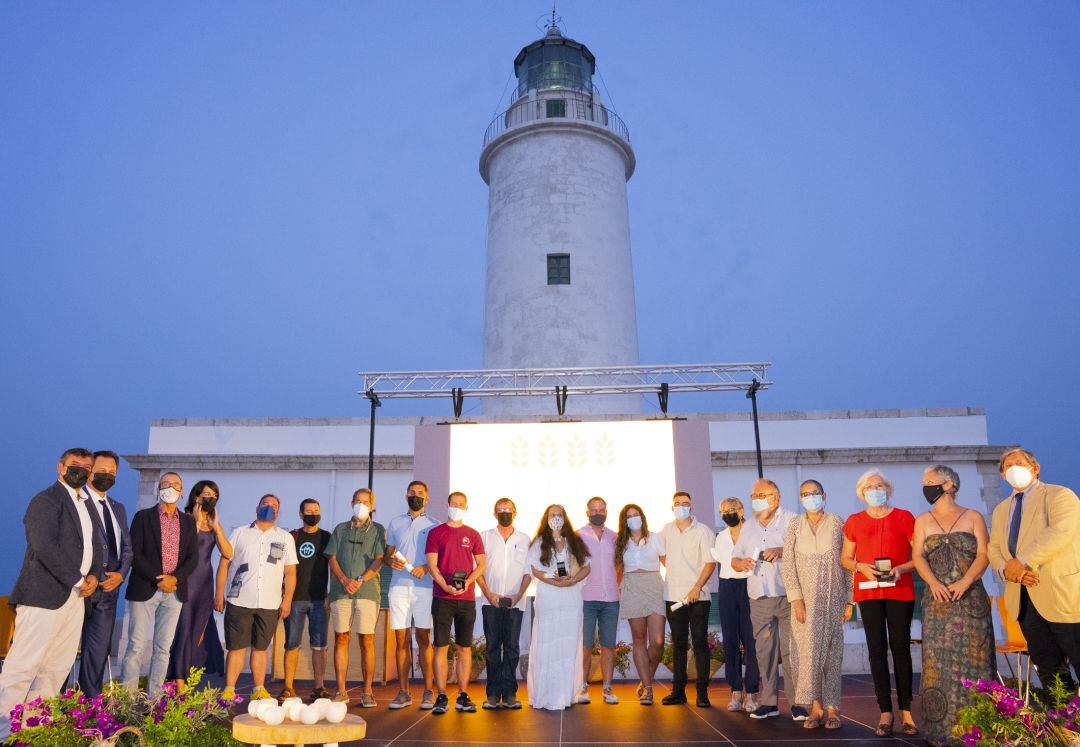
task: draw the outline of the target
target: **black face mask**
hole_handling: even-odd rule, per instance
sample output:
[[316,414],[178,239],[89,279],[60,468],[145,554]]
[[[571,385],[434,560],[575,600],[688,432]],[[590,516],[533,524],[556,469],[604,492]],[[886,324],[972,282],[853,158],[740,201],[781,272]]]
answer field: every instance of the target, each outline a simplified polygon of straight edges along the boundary
[[204,512],[212,514],[214,511],[219,498],[215,497],[209,497],[207,498],[203,498],[202,503],[202,508]]
[[737,513],[722,513],[721,517],[725,524],[726,524],[730,527],[734,527],[740,524],[740,520]]
[[89,471],[87,468],[75,466],[68,466],[63,477],[65,483],[73,489],[78,490],[82,488],[86,485],[89,475]]
[[304,514],[303,517],[303,521],[305,525],[310,526],[316,526],[320,522],[321,516],[317,515]]
[[589,523],[594,526],[603,526],[606,522],[607,518],[607,514],[594,514],[589,516]]
[[943,485],[923,485],[923,493],[925,498],[930,505],[935,504],[942,496],[945,492]]
[[499,512],[495,515],[500,526],[504,527],[508,527],[512,525],[514,517],[513,513],[509,512]]
[[424,505],[424,500],[421,496],[415,495],[409,495],[407,498],[409,508],[413,511],[420,511]]
[[116,483],[116,476],[108,473],[94,473],[91,483],[94,489],[100,493],[105,493]]

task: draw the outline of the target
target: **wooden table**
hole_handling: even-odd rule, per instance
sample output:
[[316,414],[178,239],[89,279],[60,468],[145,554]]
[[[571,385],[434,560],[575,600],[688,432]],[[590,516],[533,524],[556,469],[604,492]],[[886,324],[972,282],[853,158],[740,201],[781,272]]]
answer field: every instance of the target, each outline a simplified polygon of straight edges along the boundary
[[248,714],[241,714],[234,719],[232,733],[234,738],[243,743],[260,745],[267,747],[274,745],[293,745],[297,746],[322,744],[326,747],[338,747],[338,742],[361,740],[366,737],[366,722],[358,716],[349,713],[341,723],[334,724],[324,721],[311,725],[287,721],[275,726],[270,726]]

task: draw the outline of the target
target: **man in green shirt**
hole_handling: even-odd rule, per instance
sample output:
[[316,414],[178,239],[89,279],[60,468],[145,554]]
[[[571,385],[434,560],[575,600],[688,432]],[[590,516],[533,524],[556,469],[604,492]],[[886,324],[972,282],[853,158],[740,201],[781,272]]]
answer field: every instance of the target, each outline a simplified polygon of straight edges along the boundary
[[379,610],[381,593],[379,574],[385,549],[385,528],[371,519],[375,504],[375,495],[369,488],[361,488],[354,493],[352,499],[353,518],[336,526],[324,552],[328,559],[330,572],[330,601],[335,624],[335,647],[334,658],[337,687],[335,701],[348,702],[346,680],[348,665],[348,647],[350,632],[354,630],[358,635],[364,684],[360,707],[370,708],[376,705],[372,690],[375,665],[374,634]]

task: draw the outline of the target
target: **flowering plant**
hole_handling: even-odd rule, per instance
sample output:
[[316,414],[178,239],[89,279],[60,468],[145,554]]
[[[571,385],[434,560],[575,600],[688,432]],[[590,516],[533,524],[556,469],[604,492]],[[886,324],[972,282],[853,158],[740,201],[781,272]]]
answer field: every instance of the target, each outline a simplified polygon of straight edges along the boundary
[[[724,663],[724,657],[722,641],[719,633],[715,631],[709,631],[707,634],[707,646],[711,661],[718,665]],[[670,669],[672,666],[674,657],[673,646],[673,642],[670,633],[665,638],[665,645],[662,652],[662,663]]]
[[1026,705],[1017,691],[996,682],[981,679],[977,681],[961,680],[964,687],[974,690],[977,695],[974,703],[957,711],[957,724],[953,731],[963,742],[966,747],[995,747],[1000,744],[1015,747],[1066,747],[1080,744],[1080,697],[1073,697],[1057,677],[1047,691],[1048,707],[1044,708],[1036,699]]
[[232,737],[228,718],[229,708],[243,701],[239,696],[231,701],[222,699],[218,690],[212,688],[196,689],[203,673],[203,669],[192,669],[182,694],[174,683],[165,684],[159,696],[149,696],[142,692],[131,694],[117,681],[109,683],[102,694],[92,698],[72,688],[50,699],[38,698],[15,707],[11,713],[11,736],[4,744],[32,747],[86,747],[90,745],[122,745],[126,747],[143,744],[172,746],[211,747],[239,745]]
[[[624,641],[618,641],[614,649],[614,668],[623,678],[628,675],[631,663],[632,650],[632,646]],[[598,657],[602,654],[598,642],[591,650],[592,657]]]

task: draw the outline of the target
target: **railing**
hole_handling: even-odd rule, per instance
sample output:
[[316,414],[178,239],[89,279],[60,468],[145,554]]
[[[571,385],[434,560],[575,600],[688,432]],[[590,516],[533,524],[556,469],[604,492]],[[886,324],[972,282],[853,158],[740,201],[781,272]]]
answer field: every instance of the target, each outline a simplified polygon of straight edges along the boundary
[[[483,148],[504,132],[517,126],[530,122],[547,119],[565,119],[589,121],[611,131],[629,143],[630,138],[627,126],[616,113],[599,104],[591,103],[583,98],[569,96],[565,99],[539,98],[534,101],[519,101],[495,118],[486,129],[483,140]],[[566,103],[562,116],[548,116],[547,102],[562,99]]]

